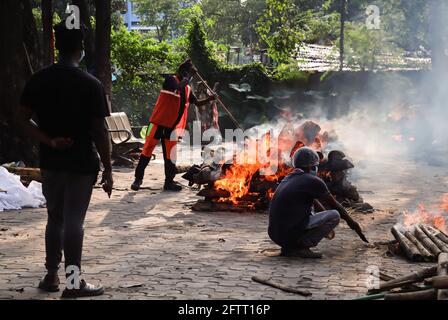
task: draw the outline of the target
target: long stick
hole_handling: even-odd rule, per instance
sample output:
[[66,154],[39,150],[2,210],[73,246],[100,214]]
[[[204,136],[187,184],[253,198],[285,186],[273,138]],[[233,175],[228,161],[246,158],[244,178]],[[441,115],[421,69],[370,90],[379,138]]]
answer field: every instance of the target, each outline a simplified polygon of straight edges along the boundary
[[[218,95],[217,101],[220,103],[221,106],[237,127],[238,128],[244,130],[232,114],[228,108],[227,108],[219,97]],[[198,77],[204,84],[211,93],[216,95],[216,92],[212,89],[210,87],[207,83],[198,72],[196,74]]]
[[277,283],[274,282],[269,279],[261,278],[253,275],[252,280],[258,283],[273,287],[281,290],[286,292],[298,294],[304,296],[311,296],[312,294],[310,291],[306,290],[302,290],[294,288],[288,287],[284,285]]

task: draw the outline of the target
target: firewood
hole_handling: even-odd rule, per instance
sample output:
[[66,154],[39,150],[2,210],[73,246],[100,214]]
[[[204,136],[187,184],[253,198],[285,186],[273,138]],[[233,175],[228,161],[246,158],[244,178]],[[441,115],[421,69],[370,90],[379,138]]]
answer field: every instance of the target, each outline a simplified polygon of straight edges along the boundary
[[435,257],[426,249],[410,231],[406,230],[404,232],[405,237],[415,245],[420,252],[424,260],[427,261],[435,260]]
[[42,181],[41,172],[39,168],[30,168],[16,167],[12,167],[6,166],[5,168],[11,173],[18,175],[23,179],[28,180],[33,180],[41,182]]
[[[448,276],[448,253],[441,253],[439,256],[438,260],[437,273],[438,276]],[[437,299],[440,300],[448,300],[448,289],[439,289],[437,295]]]
[[436,257],[442,252],[435,243],[432,242],[432,241],[426,234],[419,226],[415,226],[414,229],[414,234],[421,244]]
[[437,296],[437,290],[433,289],[428,289],[426,290],[422,290],[413,292],[395,293],[387,293],[384,298],[384,300],[436,300]]
[[408,259],[414,261],[422,261],[424,260],[422,255],[418,249],[412,242],[407,239],[401,231],[398,226],[394,226],[391,230],[391,231],[395,238],[399,243],[401,248]]
[[448,245],[448,236],[440,230],[432,227],[433,226],[427,226],[427,228],[435,234],[438,239],[442,241],[446,244]]
[[424,281],[427,278],[433,277],[433,276],[437,275],[437,266],[429,268],[420,271],[403,277],[397,278],[387,282],[380,284],[380,288],[376,290],[371,290],[379,292],[390,290],[390,289],[402,287],[410,284]]
[[437,277],[430,278],[426,280],[425,279],[425,284],[429,285],[436,289],[448,289],[448,276],[435,276]]
[[271,279],[256,277],[258,276],[254,276],[253,275],[252,280],[258,283],[266,285],[275,288],[279,289],[286,292],[298,294],[307,297],[312,295],[312,293],[311,292],[307,290],[303,290],[290,287],[284,285],[270,280]]
[[230,197],[230,193],[228,191],[224,190],[218,190],[211,188],[206,188],[204,189],[203,189],[196,195],[201,196],[209,199],[213,199],[226,198]]
[[431,241],[435,243],[439,249],[443,252],[448,253],[448,246],[444,245],[446,244],[440,240],[436,237],[434,233],[433,233],[424,225],[420,225],[421,228],[425,233],[431,240]]

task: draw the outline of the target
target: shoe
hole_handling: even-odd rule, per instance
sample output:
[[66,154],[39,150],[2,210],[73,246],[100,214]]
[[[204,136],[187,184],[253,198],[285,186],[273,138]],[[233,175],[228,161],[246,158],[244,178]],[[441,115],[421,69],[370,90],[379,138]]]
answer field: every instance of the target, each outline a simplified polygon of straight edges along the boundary
[[165,183],[164,188],[165,191],[173,191],[178,192],[182,190],[182,186],[178,183],[173,181],[171,182]]
[[134,191],[139,191],[143,182],[143,180],[141,179],[136,178],[134,182],[132,183],[131,188]]
[[48,274],[39,282],[38,288],[44,291],[49,292],[57,292],[59,291],[59,287],[60,281],[58,275],[56,274],[52,275]]
[[311,251],[310,248],[300,248],[296,249],[288,250],[282,248],[281,253],[282,256],[289,257],[297,257],[309,259],[320,259],[323,257],[321,253]]
[[104,294],[104,288],[101,286],[95,286],[86,282],[85,280],[81,280],[80,283],[80,288],[78,289],[68,289],[66,288],[63,292],[61,297],[64,298],[71,298],[88,297],[99,296]]

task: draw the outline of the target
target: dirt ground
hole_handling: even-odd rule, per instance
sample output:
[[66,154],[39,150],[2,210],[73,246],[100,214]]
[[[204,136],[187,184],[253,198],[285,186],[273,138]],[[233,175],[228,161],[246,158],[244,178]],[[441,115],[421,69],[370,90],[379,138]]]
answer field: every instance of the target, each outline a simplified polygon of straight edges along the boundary
[[[365,245],[343,222],[337,229],[337,237],[332,241],[325,240],[318,246],[325,259],[316,261],[275,256],[279,249],[267,237],[267,215],[250,213],[243,214],[223,212],[201,213],[191,211],[190,207],[198,198],[195,192],[185,188],[180,194],[163,192],[163,165],[158,159],[147,171],[143,190],[137,193],[129,190],[133,175],[132,169],[115,168],[115,190],[111,200],[99,189],[95,189],[86,223],[83,263],[84,277],[91,282],[104,284],[107,294],[95,299],[351,299],[366,293],[366,282],[370,279],[369,270],[376,267],[394,277],[427,267],[428,263],[412,264],[400,258],[387,256],[385,247],[375,246],[373,242],[391,240],[390,228],[399,220],[401,209],[413,209],[419,202],[434,203],[448,190],[448,169],[439,167],[421,167],[411,162],[368,163],[369,175],[361,168],[355,181],[365,200],[378,210],[373,214],[354,214],[372,245]],[[36,286],[44,271],[44,231],[47,211],[43,208],[0,213],[0,299],[59,299],[60,293],[49,294],[38,291]],[[253,275],[270,278],[293,287],[309,289],[313,295],[307,298],[261,285],[250,280]]]

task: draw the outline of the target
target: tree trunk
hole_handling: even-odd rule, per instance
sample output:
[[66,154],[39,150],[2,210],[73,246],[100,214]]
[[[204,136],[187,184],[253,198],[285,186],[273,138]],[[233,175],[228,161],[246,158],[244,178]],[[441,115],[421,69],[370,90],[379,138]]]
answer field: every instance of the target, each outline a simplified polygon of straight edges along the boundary
[[90,7],[86,0],[73,0],[73,4],[79,7],[80,13],[80,18],[84,34],[85,59],[84,57],[88,72],[94,74],[95,72],[95,37],[90,18],[91,18],[91,12]]
[[340,0],[340,71],[343,71],[344,65],[345,45],[345,31],[346,11],[346,0]]
[[96,48],[95,53],[96,75],[103,84],[110,101],[112,91],[111,70],[110,52],[111,50],[111,1],[95,0],[96,8],[96,35],[95,40]]
[[445,21],[445,14],[447,10],[447,6],[444,0],[430,0],[429,19],[429,28],[430,42],[432,54],[432,70],[437,74],[443,74],[447,68],[445,49],[446,45],[445,36],[447,29]]
[[41,4],[42,18],[42,52],[43,56],[42,61],[44,66],[51,65],[54,61],[54,55],[52,43],[52,38],[53,40],[52,33],[53,33],[52,26],[52,17],[53,15],[52,0],[42,0]]
[[13,120],[13,116],[19,105],[19,99],[25,84],[34,70],[40,68],[40,55],[37,31],[29,0],[1,0],[0,5],[0,96],[0,163],[22,160],[30,166],[36,165],[37,161],[36,152],[36,147],[31,143],[29,139],[20,136]]

